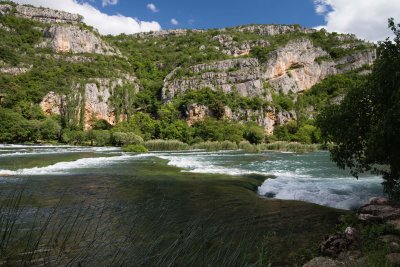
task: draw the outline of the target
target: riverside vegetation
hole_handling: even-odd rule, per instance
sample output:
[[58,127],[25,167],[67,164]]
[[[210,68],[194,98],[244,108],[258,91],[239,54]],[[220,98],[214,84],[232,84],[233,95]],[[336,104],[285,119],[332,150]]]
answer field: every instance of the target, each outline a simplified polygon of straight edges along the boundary
[[[325,119],[337,112],[346,115],[353,95],[373,77],[378,77],[372,64],[375,60],[375,45],[359,40],[355,36],[305,29],[298,25],[248,25],[224,29],[166,31],[133,35],[103,36],[74,16],[29,6],[24,7],[8,1],[0,1],[0,143],[62,143],[91,146],[120,146],[128,152],[165,151],[200,149],[212,151],[241,149],[250,152],[273,150],[304,152],[320,149],[320,141],[343,141]],[[67,153],[58,151],[57,157],[34,154],[30,160],[4,156],[0,160],[13,173],[27,178],[23,187],[17,189],[12,178],[0,187],[1,226],[0,257],[2,264],[44,265],[93,264],[126,265],[130,263],[152,266],[176,265],[259,266],[303,264],[320,253],[316,247],[324,235],[333,229],[340,215],[352,213],[303,202],[260,198],[254,193],[264,180],[273,177],[250,174],[236,177],[214,174],[185,173],[159,159],[143,160],[138,155],[116,151],[107,154],[94,152]],[[391,227],[343,221],[340,230],[351,224],[362,229],[361,238],[369,243],[361,249],[367,266],[384,266],[389,263],[382,257],[390,250],[377,239],[381,234],[399,234]],[[133,161],[106,168],[96,164],[91,168],[59,174],[47,170],[88,161],[113,162],[116,153]],[[25,173],[37,169],[40,174],[33,179]],[[271,154],[251,154],[266,161]],[[344,152],[336,146],[328,143],[327,147],[333,151]],[[389,163],[380,158],[366,164]],[[286,62],[282,71],[275,66]]]
[[[93,29],[77,20],[75,32],[83,32],[100,43],[95,46],[106,46],[105,42],[111,45],[113,53],[90,50],[86,52],[74,51],[72,42],[70,50],[60,53],[56,43],[48,47],[41,31],[48,28],[49,22],[32,20],[12,2],[0,2],[4,6],[9,6],[0,17],[0,68],[0,97],[1,101],[0,116],[0,142],[12,143],[35,142],[61,142],[79,145],[116,145],[120,146],[138,145],[139,136],[145,141],[157,139],[176,140],[192,145],[204,142],[233,142],[240,146],[240,142],[247,141],[254,145],[276,141],[298,142],[309,145],[321,142],[319,129],[315,124],[315,115],[332,100],[345,94],[350,85],[364,81],[365,76],[358,74],[370,68],[365,64],[354,68],[352,62],[342,63],[337,68],[350,68],[341,74],[329,75],[306,91],[283,93],[286,89],[279,90],[263,78],[262,94],[244,95],[233,89],[228,93],[217,87],[189,88],[185,92],[166,102],[163,98],[166,77],[175,70],[175,78],[209,74],[214,70],[193,73],[190,66],[239,58],[254,58],[264,65],[273,57],[273,53],[291,42],[310,40],[314,46],[324,49],[312,64],[330,64],[347,56],[367,51],[373,51],[373,46],[352,36],[304,29],[297,25],[292,26],[266,25],[279,33],[262,33],[263,26],[254,25],[220,30],[172,32],[160,37],[155,34],[107,36],[101,36]],[[189,125],[188,109],[192,104],[207,107],[207,114]],[[58,98],[48,110],[43,105],[44,98],[51,90]],[[97,87],[98,92],[89,103],[88,85]],[[119,79],[115,86],[104,85],[110,96],[100,92],[103,81],[110,83]],[[295,74],[299,67],[293,62],[287,73],[288,77]],[[229,51],[245,47],[241,56],[231,55]],[[242,72],[242,66],[236,66],[226,71],[234,73]],[[13,67],[23,71],[12,73]],[[136,78],[126,80],[126,74]],[[226,114],[228,108],[234,115]],[[212,75],[219,75],[219,69]],[[61,26],[68,29],[73,26]],[[267,121],[268,127],[261,120]]]

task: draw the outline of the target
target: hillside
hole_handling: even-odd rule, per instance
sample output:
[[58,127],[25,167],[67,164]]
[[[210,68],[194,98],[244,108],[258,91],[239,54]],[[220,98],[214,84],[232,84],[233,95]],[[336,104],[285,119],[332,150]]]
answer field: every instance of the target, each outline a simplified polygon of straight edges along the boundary
[[[314,125],[313,119],[320,109],[328,103],[339,101],[349,87],[363,81],[376,57],[374,45],[360,40],[356,36],[329,33],[324,30],[305,29],[298,25],[248,25],[231,28],[206,30],[176,30],[114,36],[102,36],[94,29],[84,24],[81,16],[48,9],[17,5],[11,2],[0,2],[0,116],[1,120],[0,142],[20,142],[44,140],[55,140],[79,143],[89,139],[82,131],[95,130],[107,135],[106,131],[133,132],[145,139],[176,139],[188,143],[229,140],[239,142],[243,137],[252,142],[245,134],[255,128],[262,130],[269,140],[290,140],[308,143],[318,142],[318,130]],[[93,141],[101,146],[98,136]]]

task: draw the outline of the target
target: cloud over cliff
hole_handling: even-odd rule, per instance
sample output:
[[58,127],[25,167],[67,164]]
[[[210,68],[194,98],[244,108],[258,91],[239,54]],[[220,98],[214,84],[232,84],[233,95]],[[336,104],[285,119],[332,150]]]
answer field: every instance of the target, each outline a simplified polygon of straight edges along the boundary
[[400,23],[400,0],[318,0],[314,0],[315,8],[316,12],[325,17],[326,25],[321,25],[329,31],[333,31],[341,33],[353,33],[362,38],[372,41],[384,40],[386,38],[392,36],[391,32],[387,29],[387,22],[389,17],[393,17],[396,22]]
[[76,13],[82,15],[85,23],[98,29],[100,33],[106,35],[108,34],[117,35],[122,33],[129,34],[140,32],[155,31],[162,29],[159,23],[155,21],[147,22],[138,20],[138,19],[121,15],[110,15],[103,13],[87,2],[78,2],[74,0],[59,0],[55,1],[43,0],[13,0],[20,4],[30,4],[36,6],[40,6],[64,11],[72,13]]

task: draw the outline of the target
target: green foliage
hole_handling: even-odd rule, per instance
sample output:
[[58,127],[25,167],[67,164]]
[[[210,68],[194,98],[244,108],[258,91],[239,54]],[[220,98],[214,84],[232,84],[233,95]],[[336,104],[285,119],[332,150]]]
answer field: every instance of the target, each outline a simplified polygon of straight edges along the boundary
[[136,134],[132,132],[113,132],[112,135],[112,142],[114,145],[121,146],[126,146],[132,144],[136,145],[143,144],[143,138]]
[[264,129],[254,122],[250,122],[245,125],[244,138],[253,144],[259,144],[263,142],[265,137]]
[[87,138],[91,143],[91,145],[102,146],[110,145],[111,143],[111,132],[107,130],[92,130],[87,133]]
[[63,142],[75,145],[82,145],[87,140],[87,136],[85,132],[84,131],[74,130],[66,130],[62,135],[62,140]]
[[103,119],[99,119],[101,120],[95,120],[93,124],[92,125],[92,129],[95,130],[108,130],[112,128],[112,125],[105,120]]
[[150,151],[176,151],[187,150],[190,148],[189,145],[178,140],[149,140],[144,143],[144,146]]
[[288,152],[303,153],[316,151],[322,149],[321,145],[313,144],[305,144],[296,142],[292,142],[278,141],[279,142],[274,142],[266,144],[262,144],[258,147],[262,150],[286,151]]
[[272,96],[273,100],[273,104],[279,109],[288,110],[293,110],[295,105],[294,104],[293,99],[290,95],[286,95],[282,93],[276,94],[277,93],[273,93]]
[[238,146],[239,148],[240,149],[248,153],[259,153],[261,151],[259,146],[251,144],[250,142],[246,141],[241,141]]
[[122,151],[127,152],[144,153],[148,152],[148,150],[145,146],[138,144],[134,144],[132,145],[128,145],[123,147],[122,150]]
[[58,140],[60,137],[62,128],[59,121],[54,118],[50,117],[49,117],[45,119],[40,123],[40,135],[42,140]]
[[226,141],[220,142],[214,141],[205,141],[207,142],[202,142],[194,144],[191,148],[194,149],[200,149],[208,151],[215,151],[232,150],[236,150],[238,149],[238,145],[234,142]]
[[225,105],[234,110],[236,110],[240,108],[244,109],[259,110],[268,105],[268,103],[264,100],[259,97],[245,97],[241,96],[236,92],[226,93],[221,90],[213,90],[209,88],[203,88],[199,90],[188,90],[182,95],[178,96],[174,101],[175,105],[183,112],[188,105],[195,103],[207,106],[217,118],[221,118],[223,114]]
[[202,122],[198,122],[193,125],[195,136],[205,141],[222,141],[226,140],[238,143],[242,140],[244,132],[244,128],[241,124],[229,122],[224,120],[220,121],[210,118]]
[[395,25],[391,19],[388,24],[396,35],[394,42],[388,40],[379,43],[378,52],[378,58],[367,82],[351,89],[340,105],[331,105],[322,112],[318,119],[318,125],[320,126],[323,139],[327,142],[333,142],[337,145],[331,150],[332,159],[342,168],[348,167],[356,177],[361,172],[370,171],[383,175],[385,190],[391,197],[399,199],[400,195],[399,179],[400,175],[400,128],[400,81],[399,77],[400,61],[400,25]]

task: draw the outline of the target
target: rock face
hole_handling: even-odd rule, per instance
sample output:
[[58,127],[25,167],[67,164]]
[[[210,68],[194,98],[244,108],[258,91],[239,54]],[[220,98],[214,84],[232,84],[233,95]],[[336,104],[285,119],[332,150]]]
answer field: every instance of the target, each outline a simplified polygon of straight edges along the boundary
[[[73,109],[73,113],[76,119],[80,118],[82,114],[83,121],[83,125],[86,130],[91,128],[91,123],[93,119],[101,119],[106,120],[109,124],[113,125],[118,121],[125,119],[125,115],[121,114],[117,121],[115,108],[111,102],[111,98],[116,88],[125,84],[130,84],[134,86],[137,92],[139,88],[135,77],[127,75],[125,77],[112,80],[107,78],[97,78],[83,85],[83,91],[80,90],[82,86],[76,86],[74,95],[60,95],[50,91],[43,99],[40,105],[43,111],[47,115],[51,115],[55,114],[64,116],[65,117],[70,116],[70,110]],[[75,101],[75,105],[71,103]]]
[[46,23],[67,23],[76,24],[82,21],[83,17],[77,14],[72,14],[67,12],[61,11],[45,8],[40,8],[28,6],[18,5],[16,7],[17,16],[35,20]]
[[243,26],[237,27],[238,30],[242,32],[251,32],[256,34],[270,36],[284,34],[294,32],[311,33],[316,31],[317,30],[303,28],[299,26],[293,25],[246,25],[248,26]]
[[263,76],[275,90],[280,91],[286,94],[290,92],[297,93],[308,89],[328,76],[337,73],[334,62],[330,60],[328,61],[316,62],[316,58],[329,57],[328,53],[322,49],[314,46],[310,40],[304,39],[290,42],[285,46],[269,54],[270,58],[266,64]]
[[179,29],[176,29],[172,30],[164,30],[147,32],[137,33],[132,35],[133,37],[142,38],[163,38],[171,36],[182,36],[187,34],[190,32],[197,32],[197,33],[201,32],[205,32],[204,30],[192,29],[194,30]]
[[245,97],[252,96],[261,96],[270,99],[270,95],[263,96],[265,92],[261,78],[260,67],[257,59],[247,58],[237,59],[221,61],[209,64],[201,64],[193,66],[189,68],[189,76],[177,77],[180,69],[177,69],[166,77],[164,81],[164,86],[162,92],[163,101],[166,102],[178,95],[183,93],[190,89],[196,90],[208,87],[213,90],[221,89],[224,93],[236,92]]
[[45,39],[43,43],[38,46],[42,47],[46,47],[50,48],[54,51],[60,53],[66,53],[70,52],[75,53],[93,53],[107,55],[116,55],[121,53],[119,51],[111,47],[101,40],[101,38],[90,31],[77,26],[69,25],[53,25],[44,31],[44,37]]
[[[296,115],[295,112],[281,111],[276,111],[272,108],[264,110],[257,110],[243,109],[233,110],[229,107],[225,106],[221,117],[226,120],[233,121],[246,122],[255,121],[256,123],[264,128],[266,134],[268,135],[272,134],[274,129],[275,125],[283,124],[291,120],[296,119]],[[186,109],[186,121],[190,126],[197,122],[203,121],[209,117],[214,116],[214,112],[209,107],[199,104],[195,103],[190,105]]]
[[268,41],[264,40],[250,41],[245,41],[241,43],[234,41],[232,36],[231,36],[227,34],[219,34],[221,35],[214,36],[211,40],[217,41],[222,48],[222,52],[227,55],[231,56],[236,57],[242,56],[250,54],[252,48],[257,46],[262,47],[266,47],[270,45]]
[[7,74],[14,76],[22,74],[27,72],[31,70],[32,66],[28,66],[30,67],[1,67],[0,69],[0,73]]
[[2,16],[10,12],[13,8],[11,5],[5,4],[1,4],[0,7],[0,16]]
[[[279,48],[268,55],[268,61],[261,65],[258,60],[253,58],[242,58],[219,61],[213,63],[194,65],[185,70],[176,69],[165,78],[162,93],[163,102],[168,102],[178,95],[185,93],[188,89],[197,90],[208,87],[213,90],[221,90],[226,93],[235,92],[244,97],[261,97],[268,101],[272,101],[270,90],[284,94],[304,92],[330,75],[342,73],[347,71],[359,69],[365,65],[371,65],[376,58],[376,52],[372,49],[358,52],[335,61],[330,57],[329,53],[316,46],[307,38],[289,41],[285,46]],[[272,133],[275,126],[284,124],[297,117],[294,112],[286,111],[277,112],[271,109],[263,111],[238,111],[232,112],[231,120],[246,121],[249,116],[264,128],[266,133]],[[229,34],[221,34],[212,38],[218,42],[228,55],[235,56],[250,50],[253,44],[247,43],[240,47]],[[242,31],[250,31],[265,35],[272,35],[286,33],[292,31],[308,31],[300,28],[285,26],[262,25],[254,26],[238,27]],[[198,118],[188,110],[187,114],[188,122],[197,121],[208,114],[204,114]],[[258,45],[270,45],[266,42]],[[269,88],[265,89],[267,83]],[[247,116],[244,114],[252,114]]]

